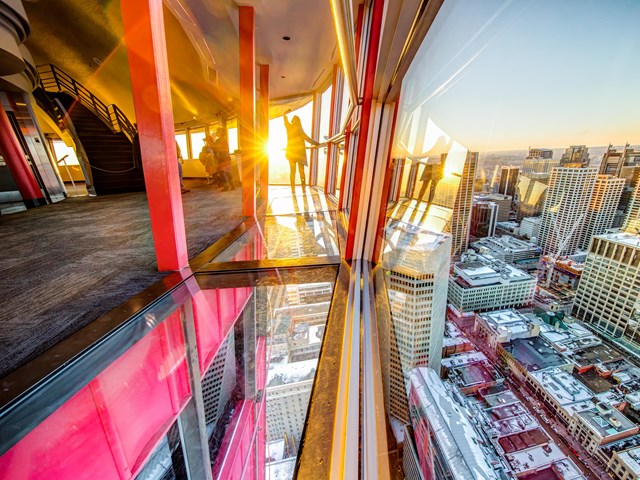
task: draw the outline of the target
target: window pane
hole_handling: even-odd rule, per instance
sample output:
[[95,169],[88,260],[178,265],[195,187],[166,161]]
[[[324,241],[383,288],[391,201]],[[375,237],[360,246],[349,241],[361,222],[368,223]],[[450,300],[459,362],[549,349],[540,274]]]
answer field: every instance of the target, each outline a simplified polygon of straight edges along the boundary
[[[332,86],[329,86],[321,96],[321,110],[319,136],[319,140],[321,143],[325,141],[329,138],[329,128],[331,108],[331,104]],[[327,165],[327,155],[328,151],[326,147],[318,149],[318,164],[317,185],[324,187]]]

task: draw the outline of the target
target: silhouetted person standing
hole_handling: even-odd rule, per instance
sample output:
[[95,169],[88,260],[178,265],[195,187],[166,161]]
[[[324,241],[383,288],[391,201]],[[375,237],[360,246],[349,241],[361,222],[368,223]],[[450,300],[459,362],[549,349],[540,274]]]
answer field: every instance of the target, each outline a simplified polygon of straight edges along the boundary
[[287,146],[285,155],[290,164],[290,181],[292,192],[295,188],[295,182],[296,166],[298,169],[303,190],[306,186],[306,182],[304,168],[307,164],[306,146],[305,141],[316,146],[320,144],[308,136],[303,130],[300,118],[295,115],[290,123],[286,115],[283,117],[287,134]]

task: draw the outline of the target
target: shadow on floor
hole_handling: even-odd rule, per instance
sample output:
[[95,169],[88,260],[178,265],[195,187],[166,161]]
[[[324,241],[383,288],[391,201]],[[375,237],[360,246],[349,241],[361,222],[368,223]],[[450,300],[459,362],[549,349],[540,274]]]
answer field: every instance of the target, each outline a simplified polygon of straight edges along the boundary
[[[157,272],[146,197],[144,192],[96,197],[80,197],[0,218],[1,245],[0,258],[0,379],[4,376],[162,278],[165,274]],[[200,180],[185,180],[185,185],[192,190],[182,196],[189,257],[195,256],[241,222],[241,191],[222,192]]]

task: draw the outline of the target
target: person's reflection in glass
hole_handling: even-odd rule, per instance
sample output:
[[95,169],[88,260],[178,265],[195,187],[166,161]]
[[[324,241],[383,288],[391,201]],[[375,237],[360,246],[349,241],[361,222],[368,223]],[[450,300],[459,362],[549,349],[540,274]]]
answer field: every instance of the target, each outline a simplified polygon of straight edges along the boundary
[[424,167],[420,180],[423,182],[418,197],[418,201],[425,201],[425,195],[427,192],[427,187],[429,188],[428,199],[426,200],[427,204],[431,205],[438,184],[443,177],[444,164],[442,162],[434,163],[430,163],[428,158],[427,163]]

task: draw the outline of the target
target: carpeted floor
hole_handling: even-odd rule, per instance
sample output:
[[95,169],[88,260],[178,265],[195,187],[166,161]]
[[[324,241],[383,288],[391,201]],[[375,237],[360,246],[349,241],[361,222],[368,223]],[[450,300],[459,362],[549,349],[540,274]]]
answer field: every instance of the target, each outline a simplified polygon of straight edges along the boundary
[[[145,193],[133,193],[98,197],[80,197],[0,218],[0,378],[159,280],[164,274],[157,272]],[[231,192],[219,192],[198,179],[184,182],[192,190],[183,197],[189,258],[193,257],[241,222],[241,194],[239,188]]]

